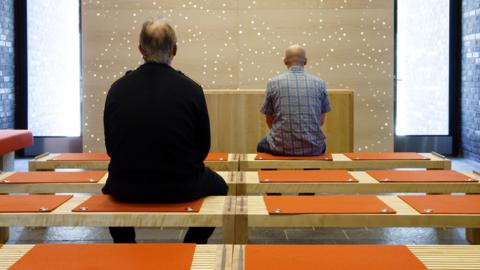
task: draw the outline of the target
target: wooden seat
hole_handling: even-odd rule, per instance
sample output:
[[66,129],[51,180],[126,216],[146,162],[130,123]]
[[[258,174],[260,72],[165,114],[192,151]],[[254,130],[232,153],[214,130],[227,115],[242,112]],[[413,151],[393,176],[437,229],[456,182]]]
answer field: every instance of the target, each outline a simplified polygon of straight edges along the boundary
[[[352,178],[359,182],[345,182],[341,183],[335,182],[287,182],[283,183],[265,182],[261,183],[258,172],[248,171],[250,172],[237,172],[233,174],[233,181],[236,185],[237,195],[245,195],[263,193],[303,193],[307,192],[324,193],[392,193],[409,192],[432,193],[480,193],[480,182],[420,182],[412,183],[408,182],[388,183],[381,183],[366,172],[362,171],[348,171]],[[462,172],[466,177],[480,181],[480,175],[476,173]],[[279,174],[283,171],[278,171]]]
[[[213,270],[220,269],[224,270],[231,269],[232,261],[233,245],[196,245],[190,270]],[[11,244],[0,247],[0,270],[6,270],[23,257],[23,256],[36,245],[9,245]],[[135,246],[148,246],[148,244],[132,244]],[[135,261],[135,256],[129,259]],[[64,246],[64,244],[58,244],[58,246]],[[69,262],[70,265],[76,262]],[[162,265],[160,261],[158,265]],[[35,267],[31,268],[35,270]]]
[[[55,158],[60,156],[60,153],[46,153],[36,157],[32,160],[29,161],[29,171],[49,171],[57,169],[77,169],[100,170],[107,170],[108,168],[109,160],[96,159],[88,160],[88,158],[82,158],[82,160],[55,160]],[[228,160],[206,160],[205,165],[213,170],[220,171],[238,171],[239,162],[239,158],[237,154],[228,154]],[[98,159],[98,152],[93,155]]]
[[333,161],[321,160],[255,160],[256,154],[244,154],[240,156],[240,171],[254,171],[264,169],[358,169],[381,169],[404,168],[446,169],[447,170],[451,168],[451,161],[443,156],[435,153],[418,153],[423,157],[428,159],[396,160],[353,160],[349,158],[344,154],[340,153],[332,154]]
[[248,236],[248,228],[253,227],[287,227],[291,228],[300,227],[339,227],[343,228],[360,227],[457,227],[474,228],[477,234],[480,227],[480,214],[421,214],[397,196],[389,195],[377,197],[396,212],[395,214],[318,214],[296,215],[269,215],[263,196],[238,196],[236,207],[236,243],[246,243]]
[[[89,183],[6,183],[2,181],[15,173],[13,172],[0,173],[0,194],[15,193],[28,193],[32,194],[55,193],[100,193],[108,177],[108,172],[97,182]],[[229,188],[229,195],[236,195],[236,185],[232,184],[233,172],[218,172],[225,180]],[[53,172],[57,174],[59,172]]]
[[[416,245],[407,247],[413,254],[417,258],[424,264],[427,269],[432,270],[455,270],[476,269],[480,269],[480,246],[452,245]],[[233,252],[233,262],[232,269],[243,269],[250,270],[244,267],[245,265],[245,245],[235,245]],[[371,269],[376,269],[373,265]]]
[[0,171],[14,171],[14,157],[15,151],[31,146],[33,143],[33,136],[31,132],[27,130],[0,130]]
[[80,197],[73,197],[51,212],[21,213],[0,213],[0,226],[29,226],[38,227],[61,226],[98,226],[102,227],[115,226],[154,227],[224,227],[224,239],[226,243],[233,243],[233,232],[235,208],[235,198],[227,196],[212,196],[205,199],[198,213],[188,212],[73,212],[72,210],[87,200],[90,196],[82,196]]

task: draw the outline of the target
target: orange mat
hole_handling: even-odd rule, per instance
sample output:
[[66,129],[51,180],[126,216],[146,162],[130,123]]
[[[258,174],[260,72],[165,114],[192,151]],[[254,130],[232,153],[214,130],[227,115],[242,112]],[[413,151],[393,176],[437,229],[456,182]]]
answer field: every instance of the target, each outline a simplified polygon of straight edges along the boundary
[[318,156],[283,156],[273,155],[265,153],[257,153],[256,157],[255,155],[255,160],[321,160],[332,161],[332,155],[330,154],[326,154]]
[[0,213],[7,213],[40,212],[51,212],[74,196],[71,195],[0,195]]
[[323,182],[350,183],[359,182],[345,170],[280,170],[278,171],[259,171],[258,173],[259,181],[262,183],[290,183],[315,182]]
[[227,161],[228,159],[228,153],[209,153],[206,158],[205,161]]
[[191,268],[193,257],[195,250],[195,244],[67,244],[40,244],[35,246],[14,264],[8,270],[23,270],[27,269],[44,270],[78,270],[82,269],[95,270],[118,270],[151,269],[187,270]]
[[33,136],[31,131],[25,130],[0,130],[0,154],[3,154],[18,150],[33,145]]
[[400,170],[370,170],[366,172],[371,176],[378,181],[383,183],[406,182],[478,182],[478,181],[458,172],[450,170]]
[[71,211],[76,212],[199,212],[204,200],[203,198],[191,202],[170,204],[131,203],[127,203],[116,201],[111,196],[107,195],[94,195]]
[[263,270],[267,269],[284,270],[298,269],[307,270],[316,270],[320,269],[339,270],[427,270],[425,266],[406,246],[376,245],[246,245],[245,250],[245,270]]
[[65,154],[60,154],[48,160],[49,161],[109,161],[110,157],[106,154],[108,153],[63,153]]
[[429,160],[429,158],[423,156],[417,153],[411,152],[357,152],[355,153],[345,153],[344,155],[351,159],[352,160]]
[[411,195],[399,196],[400,198],[412,207],[418,212],[424,214],[480,214],[480,195]]
[[303,214],[392,214],[397,212],[389,207],[382,201],[373,195],[325,195],[323,196],[264,196],[264,200],[269,214],[274,215]]
[[0,181],[0,183],[7,184],[18,184],[41,183],[95,183],[105,176],[106,172],[98,171],[90,171],[68,172],[55,172],[41,171],[39,172],[17,172],[7,177]]

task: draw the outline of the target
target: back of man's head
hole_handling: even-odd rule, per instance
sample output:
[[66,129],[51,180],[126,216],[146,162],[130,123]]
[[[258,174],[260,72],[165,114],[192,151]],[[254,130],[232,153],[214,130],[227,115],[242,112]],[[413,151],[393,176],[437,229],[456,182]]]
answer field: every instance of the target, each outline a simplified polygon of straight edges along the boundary
[[285,63],[288,67],[293,66],[302,66],[306,65],[307,62],[306,53],[305,49],[299,45],[293,45],[289,47],[288,47],[286,51],[285,52],[285,56],[284,61]]
[[152,62],[170,64],[171,60],[172,60],[176,53],[176,46],[177,40],[176,35],[174,30],[166,21],[162,20],[148,20],[143,24],[142,29],[140,35],[139,48],[142,54],[145,61]]

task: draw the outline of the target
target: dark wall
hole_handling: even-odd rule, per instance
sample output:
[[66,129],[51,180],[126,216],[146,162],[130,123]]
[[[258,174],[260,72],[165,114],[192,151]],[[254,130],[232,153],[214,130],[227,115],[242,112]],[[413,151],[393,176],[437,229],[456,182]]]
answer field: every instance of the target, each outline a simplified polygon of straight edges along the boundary
[[477,0],[463,0],[462,21],[462,91],[461,99],[462,109],[462,126],[461,130],[462,136],[461,140],[462,150],[464,156],[475,160],[480,161],[480,2]]
[[14,0],[2,0],[0,3],[0,129],[10,128],[14,128],[14,105],[15,101],[14,92],[14,26]]

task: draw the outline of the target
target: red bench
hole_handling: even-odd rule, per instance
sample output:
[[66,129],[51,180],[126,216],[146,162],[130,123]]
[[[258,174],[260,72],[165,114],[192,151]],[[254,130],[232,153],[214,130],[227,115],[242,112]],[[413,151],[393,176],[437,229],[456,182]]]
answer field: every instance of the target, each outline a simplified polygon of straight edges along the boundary
[[31,146],[33,143],[33,136],[31,132],[27,130],[0,130],[0,170],[5,171],[14,171],[14,152],[23,148]]

